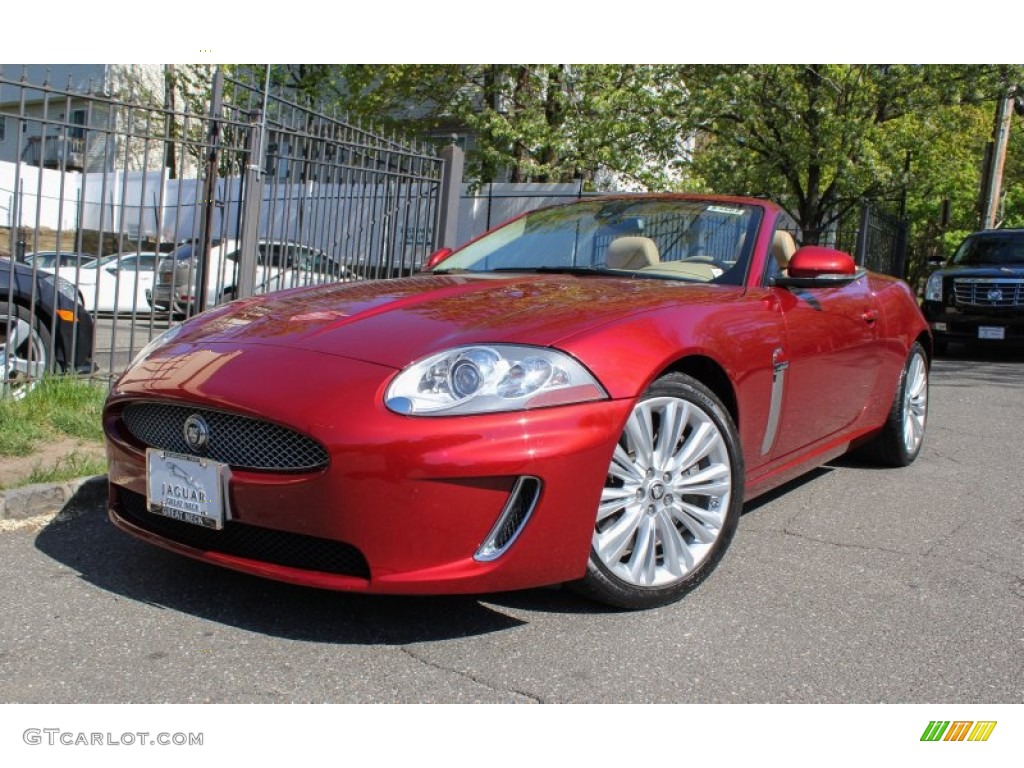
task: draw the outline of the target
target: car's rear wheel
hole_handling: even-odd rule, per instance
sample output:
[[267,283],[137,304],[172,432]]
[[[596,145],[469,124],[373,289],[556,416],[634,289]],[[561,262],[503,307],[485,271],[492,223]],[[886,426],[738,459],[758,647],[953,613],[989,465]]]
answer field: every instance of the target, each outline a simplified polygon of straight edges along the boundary
[[23,397],[42,380],[50,365],[50,334],[45,326],[30,314],[29,310],[20,305],[0,301],[0,396]]
[[928,395],[928,359],[920,343],[915,342],[912,346],[899,381],[887,421],[880,435],[867,446],[868,452],[880,462],[890,466],[900,467],[907,466],[915,460],[922,447],[927,419]]
[[683,374],[668,374],[655,382],[635,405],[613,455],[597,512],[587,575],[576,586],[579,591],[602,602],[628,609],[648,608],[673,602],[700,583],[720,561],[735,531],[742,506],[743,476],[742,456],[733,420],[719,399],[705,385]]

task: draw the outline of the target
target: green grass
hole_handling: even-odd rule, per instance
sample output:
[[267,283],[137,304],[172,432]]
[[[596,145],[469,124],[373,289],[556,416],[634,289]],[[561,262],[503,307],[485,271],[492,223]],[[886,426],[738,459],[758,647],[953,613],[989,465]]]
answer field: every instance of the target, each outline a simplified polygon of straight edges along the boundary
[[101,413],[107,390],[105,385],[68,377],[55,377],[44,380],[21,400],[0,399],[0,456],[23,456],[31,454],[38,444],[46,440],[70,437],[97,443],[102,443]]
[[105,474],[107,470],[107,464],[105,458],[97,459],[82,454],[74,450],[67,456],[58,460],[54,466],[47,468],[37,464],[28,476],[10,485],[13,487],[41,483],[59,482],[82,477],[101,475]]

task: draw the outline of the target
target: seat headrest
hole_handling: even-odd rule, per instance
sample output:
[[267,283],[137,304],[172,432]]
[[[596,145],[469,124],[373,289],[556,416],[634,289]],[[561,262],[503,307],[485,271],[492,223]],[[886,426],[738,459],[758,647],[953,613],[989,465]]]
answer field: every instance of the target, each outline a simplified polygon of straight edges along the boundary
[[781,270],[786,270],[790,259],[797,250],[795,241],[789,232],[783,230],[779,230],[774,233],[772,244],[772,254]]
[[611,269],[627,270],[634,271],[646,267],[659,265],[660,257],[656,243],[649,237],[627,236],[618,238],[609,244],[606,257],[607,267]]

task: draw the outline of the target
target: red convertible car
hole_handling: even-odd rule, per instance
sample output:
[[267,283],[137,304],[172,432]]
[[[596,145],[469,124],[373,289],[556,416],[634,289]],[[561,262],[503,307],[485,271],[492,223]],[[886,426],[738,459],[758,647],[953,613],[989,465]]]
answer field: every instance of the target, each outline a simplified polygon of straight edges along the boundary
[[629,609],[671,603],[703,580],[721,558],[735,532],[744,502],[864,443],[889,465],[908,465],[921,450],[926,420],[931,337],[914,296],[903,282],[859,270],[847,254],[814,245],[797,249],[774,204],[740,197],[631,196],[587,200],[528,213],[453,251],[434,254],[427,273],[405,279],[308,287],[232,302],[171,329],[142,352],[116,384],[105,407],[112,521],[138,537],[185,555],[253,574],[315,587],[378,593],[479,593],[567,582],[600,601]]

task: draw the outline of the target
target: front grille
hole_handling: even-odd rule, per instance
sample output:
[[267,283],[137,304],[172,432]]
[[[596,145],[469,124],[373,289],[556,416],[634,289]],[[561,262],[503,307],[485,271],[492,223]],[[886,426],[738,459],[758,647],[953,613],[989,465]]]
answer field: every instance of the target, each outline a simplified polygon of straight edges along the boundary
[[1024,281],[1012,279],[987,278],[954,279],[954,293],[956,305],[962,306],[992,308],[1013,308],[1024,307]]
[[119,507],[118,514],[133,525],[170,541],[206,552],[214,552],[292,568],[369,579],[370,575],[369,566],[362,553],[355,547],[346,543],[299,534],[262,528],[233,521],[226,521],[223,528],[218,531],[156,515],[147,510],[145,496],[118,487]]
[[[139,441],[149,447],[180,453],[200,455],[236,468],[263,471],[303,472],[324,469],[328,463],[328,455],[325,449],[312,439],[289,429],[267,422],[220,411],[159,403],[132,403],[125,408],[122,417],[125,427]],[[210,429],[207,444],[203,451],[192,450],[185,439],[184,426],[186,419],[193,414],[201,416]]]

